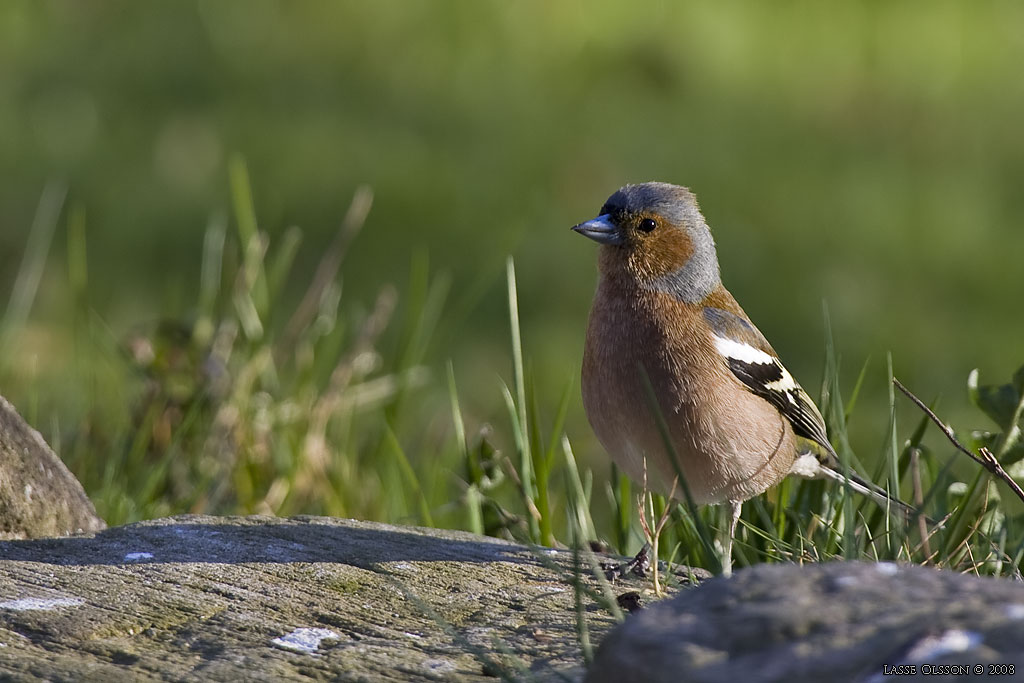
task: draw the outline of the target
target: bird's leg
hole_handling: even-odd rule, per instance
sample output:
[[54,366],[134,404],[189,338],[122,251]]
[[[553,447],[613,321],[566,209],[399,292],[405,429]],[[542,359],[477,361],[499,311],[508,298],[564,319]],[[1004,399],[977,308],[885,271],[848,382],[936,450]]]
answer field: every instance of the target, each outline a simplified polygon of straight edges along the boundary
[[722,565],[722,572],[723,576],[730,576],[732,573],[732,550],[735,534],[742,508],[742,501],[729,501],[730,513],[731,518],[728,536],[724,545],[724,549]]

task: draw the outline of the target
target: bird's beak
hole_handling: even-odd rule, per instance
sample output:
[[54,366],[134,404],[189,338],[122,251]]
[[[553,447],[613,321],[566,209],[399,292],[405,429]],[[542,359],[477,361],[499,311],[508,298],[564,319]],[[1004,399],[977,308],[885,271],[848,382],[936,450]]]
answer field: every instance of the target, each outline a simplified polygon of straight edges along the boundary
[[602,244],[615,245],[621,245],[623,242],[623,237],[622,230],[612,222],[609,215],[605,214],[591,220],[579,224],[573,227],[572,230]]

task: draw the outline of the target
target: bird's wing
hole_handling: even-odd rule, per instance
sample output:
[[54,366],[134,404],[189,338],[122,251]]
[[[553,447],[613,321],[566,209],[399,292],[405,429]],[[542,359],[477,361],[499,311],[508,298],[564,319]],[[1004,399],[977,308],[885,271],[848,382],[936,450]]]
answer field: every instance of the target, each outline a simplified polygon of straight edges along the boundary
[[818,444],[825,449],[824,457],[831,461],[835,453],[829,441],[824,421],[815,404],[782,364],[777,355],[763,335],[752,323],[740,316],[723,309],[709,306],[703,309],[704,316],[711,328],[715,348],[725,361],[732,372],[750,391],[771,403],[790,423],[795,433]]
[[791,424],[795,434],[808,442],[808,455],[817,461],[817,467],[810,467],[802,476],[824,477],[847,483],[855,490],[870,496],[883,505],[891,502],[903,515],[912,516],[918,514],[914,508],[890,496],[885,490],[853,473],[843,474],[843,468],[835,451],[829,442],[823,418],[812,400],[785,368],[761,332],[750,322],[737,314],[715,307],[705,307],[703,313],[712,330],[714,345],[732,372],[750,391],[766,400],[779,410]]

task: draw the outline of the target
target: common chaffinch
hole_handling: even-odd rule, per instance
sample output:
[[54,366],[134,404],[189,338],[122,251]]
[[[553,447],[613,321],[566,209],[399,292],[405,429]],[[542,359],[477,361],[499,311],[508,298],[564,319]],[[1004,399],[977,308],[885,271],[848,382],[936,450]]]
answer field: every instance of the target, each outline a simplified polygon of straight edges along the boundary
[[[730,572],[732,542],[743,501],[760,494],[789,475],[845,481],[839,460],[828,438],[824,421],[812,400],[782,364],[773,348],[722,284],[714,240],[693,194],[685,187],[655,182],[624,186],[608,198],[596,218],[573,226],[575,231],[603,245],[598,256],[599,280],[589,319],[582,368],[582,392],[586,414],[600,442],[627,475],[667,495],[680,470],[696,504],[729,503],[732,523],[723,549],[725,573]],[[672,462],[645,388],[645,373],[666,424],[679,469]],[[852,474],[850,487],[882,501],[889,499],[884,490]]]

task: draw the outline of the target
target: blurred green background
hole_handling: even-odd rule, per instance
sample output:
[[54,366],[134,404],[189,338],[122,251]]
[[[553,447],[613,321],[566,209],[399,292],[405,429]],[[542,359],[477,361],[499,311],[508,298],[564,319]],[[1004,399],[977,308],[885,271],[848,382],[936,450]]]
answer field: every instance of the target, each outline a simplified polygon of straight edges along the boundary
[[[407,305],[411,263],[427,257],[432,275],[450,278],[450,292],[423,359],[432,379],[414,394],[421,425],[398,434],[415,465],[422,438],[451,424],[443,366],[451,358],[468,427],[506,421],[499,380],[511,375],[504,263],[516,258],[523,342],[541,406],[552,406],[579,367],[584,326],[595,281],[595,246],[567,229],[594,214],[608,195],[623,183],[660,179],[694,189],[719,245],[725,282],[805,386],[817,394],[824,358],[822,303],[827,302],[847,388],[870,358],[864,389],[850,428],[853,445],[866,461],[886,443],[885,353],[892,350],[896,375],[927,399],[942,395],[941,414],[950,421],[979,421],[965,400],[965,377],[976,366],[984,381],[1005,378],[1024,361],[1021,273],[1024,250],[1024,78],[1024,6],[1011,2],[679,2],[283,2],[268,0],[73,2],[13,0],[0,6],[0,298],[11,296],[43,188],[53,179],[67,182],[68,196],[29,320],[5,351],[0,388],[57,445],[98,420],[126,421],[135,395],[131,380],[97,400],[96,384],[72,366],[109,361],[75,352],[74,299],[67,262],[67,217],[78,216],[87,246],[86,306],[113,341],[162,319],[189,320],[196,312],[204,234],[213,215],[232,212],[227,166],[235,154],[246,160],[259,226],[275,245],[289,226],[301,226],[303,238],[282,307],[294,307],[359,184],[373,187],[375,204],[343,267],[342,307],[359,320],[383,284],[395,283],[401,307]],[[579,457],[604,473],[603,456],[587,425],[575,388],[565,428]],[[901,422],[917,422],[916,410],[900,404]],[[397,331],[382,344],[398,354]],[[499,426],[497,442],[508,449],[510,436]],[[73,465],[80,476],[91,460],[83,456]]]

